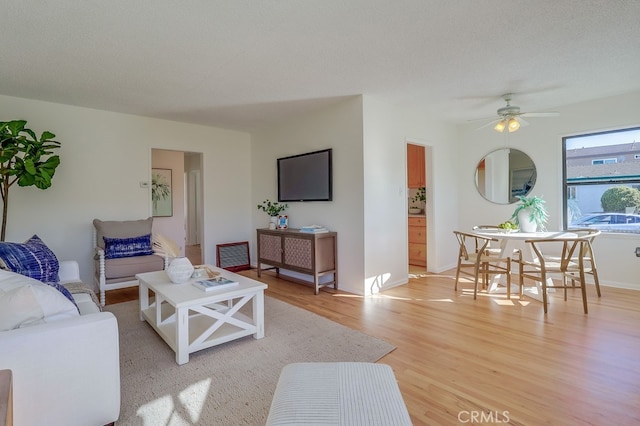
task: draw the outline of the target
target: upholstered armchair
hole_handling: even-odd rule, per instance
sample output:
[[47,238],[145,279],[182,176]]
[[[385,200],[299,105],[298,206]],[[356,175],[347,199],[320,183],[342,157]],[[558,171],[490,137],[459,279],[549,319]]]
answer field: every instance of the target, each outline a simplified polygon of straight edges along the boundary
[[137,286],[138,282],[134,275],[141,273],[162,270],[168,266],[168,257],[154,253],[152,247],[152,227],[153,217],[143,220],[121,221],[104,221],[97,219],[93,220],[94,265],[95,279],[100,295],[100,302],[104,307],[106,300],[106,291],[123,288]]

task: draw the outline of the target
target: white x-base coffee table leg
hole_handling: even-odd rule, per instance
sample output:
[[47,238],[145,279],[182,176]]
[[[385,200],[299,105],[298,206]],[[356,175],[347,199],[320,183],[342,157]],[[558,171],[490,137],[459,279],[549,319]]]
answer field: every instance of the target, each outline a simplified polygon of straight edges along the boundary
[[[175,324],[177,340],[176,355],[176,362],[181,365],[189,362],[189,354],[208,347],[234,340],[238,338],[252,334],[255,339],[264,338],[264,296],[262,292],[243,295],[237,302],[229,301],[226,306],[219,304],[207,306],[195,305],[176,309],[176,320]],[[238,311],[251,300],[253,301],[251,318]]]

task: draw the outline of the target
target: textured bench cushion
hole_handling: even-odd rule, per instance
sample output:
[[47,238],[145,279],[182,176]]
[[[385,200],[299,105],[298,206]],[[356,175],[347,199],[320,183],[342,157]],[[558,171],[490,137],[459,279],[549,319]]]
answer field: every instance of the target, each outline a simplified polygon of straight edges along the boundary
[[400,392],[391,366],[381,364],[344,362],[346,363],[298,363],[287,365],[282,370],[272,402],[267,425],[308,425],[312,424],[353,426],[358,425],[411,425],[411,420]]

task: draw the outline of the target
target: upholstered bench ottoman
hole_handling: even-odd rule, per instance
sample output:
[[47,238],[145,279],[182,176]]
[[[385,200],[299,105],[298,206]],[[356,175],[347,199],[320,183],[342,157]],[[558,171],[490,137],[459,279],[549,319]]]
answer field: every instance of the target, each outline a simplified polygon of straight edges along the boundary
[[336,363],[297,363],[288,365],[283,368],[275,391],[266,425],[342,425],[349,426],[364,425],[368,426],[411,425],[411,420],[398,387],[393,371],[390,366],[382,364],[349,362]]

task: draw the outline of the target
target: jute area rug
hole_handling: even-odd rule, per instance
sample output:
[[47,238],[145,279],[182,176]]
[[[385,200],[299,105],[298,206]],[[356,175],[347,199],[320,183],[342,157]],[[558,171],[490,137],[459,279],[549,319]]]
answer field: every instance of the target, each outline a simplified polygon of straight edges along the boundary
[[191,354],[189,363],[180,366],[175,363],[175,354],[146,322],[139,321],[138,300],[107,306],[104,310],[111,311],[117,317],[120,337],[121,409],[118,425],[226,425],[264,425],[281,369],[289,363],[302,362],[374,362],[396,348],[383,341],[348,328],[317,315],[270,297],[265,297],[265,338],[257,340],[250,336]]

